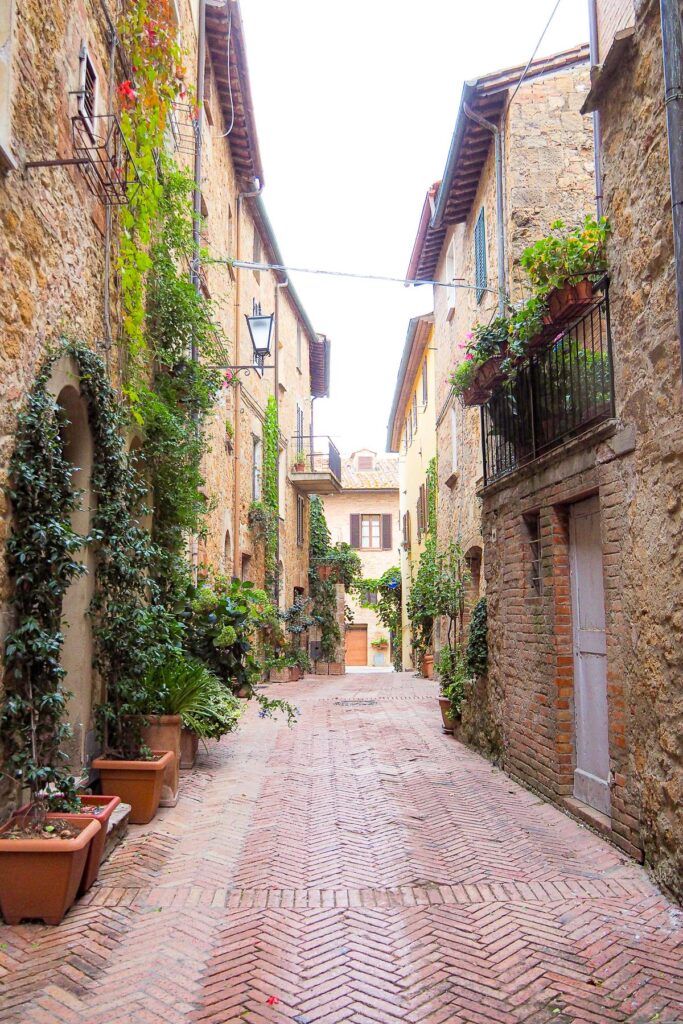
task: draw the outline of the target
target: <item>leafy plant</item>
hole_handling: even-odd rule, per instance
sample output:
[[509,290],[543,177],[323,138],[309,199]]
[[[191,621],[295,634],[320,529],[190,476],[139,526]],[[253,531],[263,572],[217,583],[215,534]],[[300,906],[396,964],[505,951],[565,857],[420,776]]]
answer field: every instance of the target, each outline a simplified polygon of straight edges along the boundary
[[302,448],[295,453],[294,460],[295,465],[305,465],[306,457],[306,453]]
[[181,715],[183,726],[190,729],[202,738],[217,738],[235,729],[243,712],[243,705],[202,662],[176,656],[150,670],[144,680],[148,714]]
[[338,542],[333,546],[329,548],[323,564],[332,567],[332,578],[337,584],[342,584],[347,592],[354,588],[362,576],[362,565],[360,557],[354,549],[346,542]]
[[322,503],[316,495],[310,502],[309,525],[309,587],[312,600],[312,617],[319,628],[323,660],[333,662],[337,660],[342,638],[339,624],[337,620],[337,597],[334,579],[321,579],[318,567],[326,563],[332,550],[330,533],[327,524]]
[[388,638],[385,636],[375,637],[371,642],[371,645],[373,648],[380,649],[384,648],[388,646],[389,642]]
[[411,625],[413,651],[416,662],[421,664],[422,658],[431,645],[435,620],[443,615],[447,621],[447,648],[455,648],[462,639],[465,587],[469,577],[459,543],[452,541],[443,552],[438,551],[435,537],[429,536],[419,561],[418,570],[412,584],[407,604],[407,612]]
[[472,359],[465,358],[458,364],[452,372],[449,378],[453,393],[457,397],[462,396],[473,384],[479,364]]
[[603,273],[606,267],[606,247],[611,228],[606,217],[598,219],[589,214],[582,225],[568,230],[562,220],[552,222],[550,233],[525,249],[521,257],[521,264],[526,271],[537,294],[547,294],[551,289],[563,287],[567,282],[572,283],[584,277],[594,277]]
[[465,686],[469,679],[464,659],[460,649],[446,646],[439,653],[436,665],[439,676],[441,694],[449,700],[451,715],[454,719],[459,717],[465,692]]
[[493,319],[487,324],[476,324],[468,337],[469,341],[466,347],[467,354],[471,356],[475,363],[481,364],[493,356],[499,355],[507,348],[509,333],[509,318],[498,316]]
[[[377,579],[362,579],[354,585],[363,606],[372,607],[382,625],[389,630],[391,643],[394,669],[399,672],[402,666],[402,588],[401,571],[399,567],[393,566]],[[366,594],[377,594],[377,604],[370,605],[366,602]]]
[[488,665],[488,643],[487,604],[486,597],[482,597],[475,606],[472,612],[469,628],[467,645],[465,658],[467,671],[470,676],[481,676],[487,673]]

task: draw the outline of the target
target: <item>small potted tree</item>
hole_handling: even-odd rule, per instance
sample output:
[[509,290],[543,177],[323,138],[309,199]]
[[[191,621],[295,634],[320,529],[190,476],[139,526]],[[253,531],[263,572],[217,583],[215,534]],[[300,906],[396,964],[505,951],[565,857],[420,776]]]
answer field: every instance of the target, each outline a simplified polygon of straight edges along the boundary
[[306,466],[306,454],[303,449],[299,449],[295,454],[294,459],[294,472],[299,473],[305,472]]

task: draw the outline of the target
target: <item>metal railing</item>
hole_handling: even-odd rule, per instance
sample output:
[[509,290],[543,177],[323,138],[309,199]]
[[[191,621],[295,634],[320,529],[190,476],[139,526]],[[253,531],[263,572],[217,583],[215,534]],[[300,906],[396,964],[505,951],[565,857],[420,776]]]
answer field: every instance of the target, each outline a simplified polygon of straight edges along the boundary
[[292,468],[296,473],[298,462],[304,467],[299,472],[312,473],[330,472],[341,483],[341,456],[333,441],[327,436],[301,436],[295,435],[292,440],[293,450],[292,461]]
[[549,339],[518,372],[514,380],[500,386],[481,409],[482,448],[485,486],[614,414],[614,395],[608,288],[605,280],[600,285],[593,305],[584,315]]

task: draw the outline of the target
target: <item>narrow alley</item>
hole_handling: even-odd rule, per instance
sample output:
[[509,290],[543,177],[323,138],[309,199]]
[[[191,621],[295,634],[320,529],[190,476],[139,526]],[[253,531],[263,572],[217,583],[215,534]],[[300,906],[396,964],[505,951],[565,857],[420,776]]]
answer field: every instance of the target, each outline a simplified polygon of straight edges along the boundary
[[433,683],[407,674],[376,674],[307,680],[274,688],[302,709],[298,726],[261,720],[253,708],[240,732],[210,747],[184,782],[178,807],[162,811],[149,826],[135,826],[102,870],[99,883],[56,928],[28,924],[0,930],[0,1019],[6,1024],[178,1024],[192,1020],[205,1023],[384,1024],[399,1021],[458,1024],[568,1021],[621,1022],[676,1021],[683,1013],[683,915],[659,893],[639,866],[440,731]]

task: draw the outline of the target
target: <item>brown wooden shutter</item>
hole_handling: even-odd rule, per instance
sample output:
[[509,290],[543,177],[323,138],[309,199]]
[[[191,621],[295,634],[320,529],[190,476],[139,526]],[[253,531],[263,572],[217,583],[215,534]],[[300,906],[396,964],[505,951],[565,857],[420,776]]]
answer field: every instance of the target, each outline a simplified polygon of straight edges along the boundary
[[392,548],[392,517],[390,514],[382,515],[382,550],[388,550]]
[[361,540],[360,531],[360,514],[352,514],[350,517],[350,544],[353,549],[359,549]]

